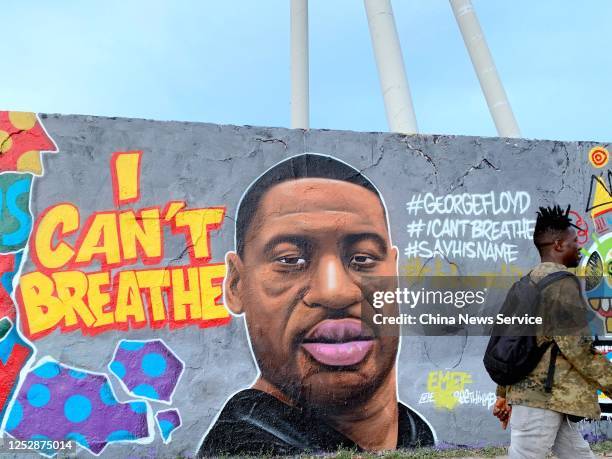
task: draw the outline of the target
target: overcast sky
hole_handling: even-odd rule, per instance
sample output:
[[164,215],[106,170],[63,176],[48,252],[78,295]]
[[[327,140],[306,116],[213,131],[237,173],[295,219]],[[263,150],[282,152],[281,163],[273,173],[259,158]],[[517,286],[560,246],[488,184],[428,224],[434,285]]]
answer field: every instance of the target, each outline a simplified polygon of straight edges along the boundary
[[[2,25],[4,41],[0,90],[0,109],[86,114],[288,127],[290,122],[289,97],[289,0],[3,0]],[[612,141],[612,0],[472,0],[524,138]],[[393,6],[420,131],[426,133],[493,136],[496,132],[448,0],[393,0]],[[381,131],[388,129],[362,0],[310,0],[310,60],[311,128]]]

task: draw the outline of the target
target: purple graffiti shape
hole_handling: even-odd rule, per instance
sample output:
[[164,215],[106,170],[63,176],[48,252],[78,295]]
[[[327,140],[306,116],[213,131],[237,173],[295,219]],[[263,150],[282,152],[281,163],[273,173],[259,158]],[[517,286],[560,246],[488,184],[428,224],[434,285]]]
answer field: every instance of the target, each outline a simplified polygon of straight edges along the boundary
[[122,340],[117,346],[113,359],[109,365],[110,371],[117,376],[127,392],[134,397],[140,397],[155,401],[170,403],[175,389],[184,370],[184,363],[167,347],[163,341],[157,339],[145,341]]
[[[6,431],[13,437],[20,440],[72,440],[97,456],[111,442],[143,440],[149,437],[148,406],[144,401],[118,402],[111,388],[109,379],[106,375],[87,372],[68,367],[46,357],[38,366],[28,373],[12,406],[6,425]],[[47,450],[42,453],[52,457],[57,451]]]
[[156,421],[158,425],[164,443],[169,443],[171,440],[171,436],[173,432],[181,426],[181,420],[180,415],[178,410],[174,409],[158,411],[155,416]]

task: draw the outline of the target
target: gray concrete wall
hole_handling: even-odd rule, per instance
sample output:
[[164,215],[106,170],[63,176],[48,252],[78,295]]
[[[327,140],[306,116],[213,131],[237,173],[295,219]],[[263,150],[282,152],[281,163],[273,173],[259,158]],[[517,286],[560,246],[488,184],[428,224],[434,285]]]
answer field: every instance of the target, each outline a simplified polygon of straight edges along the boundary
[[[64,201],[78,207],[82,224],[92,213],[114,209],[110,161],[113,152],[142,151],[139,200],[120,209],[162,207],[171,201],[185,201],[190,208],[224,206],[227,212],[220,228],[211,233],[212,262],[223,262],[226,251],[233,249],[235,209],[244,190],[257,176],[284,158],[309,151],[340,158],[366,174],[380,190],[387,204],[393,242],[399,249],[399,274],[415,275],[474,274],[515,274],[528,271],[539,260],[529,235],[494,235],[498,256],[475,256],[468,251],[431,256],[437,240],[458,248],[468,242],[486,243],[488,232],[480,237],[427,234],[427,223],[439,218],[526,222],[532,227],[538,205],[571,204],[589,229],[582,242],[589,251],[595,250],[590,235],[598,233],[587,202],[593,174],[603,174],[606,186],[608,167],[595,168],[588,156],[595,143],[450,136],[405,135],[318,130],[303,131],[272,128],[74,116],[42,115],[40,119],[59,152],[43,154],[44,173],[33,178],[30,194],[31,219],[35,224],[47,209]],[[89,450],[101,451],[101,457],[169,457],[194,456],[202,438],[230,395],[252,383],[257,374],[242,317],[233,317],[229,323],[203,328],[196,323],[172,329],[167,325],[156,330],[147,322],[142,328],[122,330],[116,325],[94,335],[82,324],[64,332],[55,326],[43,337],[28,336],[22,306],[16,313],[23,346],[32,348],[33,354],[21,372],[21,379],[5,409],[4,430],[19,438],[40,428],[24,405],[22,418],[10,420],[16,402],[29,400],[26,389],[45,380],[63,377],[72,368],[86,373],[82,379],[65,377],[71,392],[94,391],[81,383],[102,384],[106,376],[118,401],[136,401],[128,415],[120,411],[121,404],[93,406],[90,419],[100,414],[117,424],[148,426],[147,438],[133,439],[119,433]],[[399,399],[421,413],[435,429],[439,444],[483,445],[508,443],[509,437],[490,414],[495,387],[481,364],[486,339],[481,337],[404,337],[397,362]],[[166,404],[129,393],[109,367],[122,340],[138,340],[167,357],[165,384],[177,387]],[[494,194],[494,199],[511,198],[527,205],[493,215],[430,214],[415,205],[430,192],[432,196]],[[164,257],[152,267],[191,266],[184,237],[164,226]],[[165,444],[152,416],[160,410],[178,410],[182,424]],[[50,388],[51,401],[44,405],[45,395],[31,395],[60,430],[66,422],[51,405],[56,389]],[[41,270],[32,260],[32,235],[24,253],[20,276]],[[610,435],[610,423],[598,423],[598,436]],[[98,261],[75,269],[90,272],[100,270]],[[145,268],[140,261],[130,266],[117,266],[114,271]],[[81,417],[82,407],[77,402],[77,412],[65,416]],[[89,438],[91,443],[97,427],[92,423]],[[59,361],[55,370],[43,362]],[[13,257],[19,248],[5,251]],[[600,238],[605,239],[608,231],[600,230]],[[138,401],[145,400],[147,415]],[[81,448],[80,456],[91,455]],[[65,240],[75,242],[74,234]]]

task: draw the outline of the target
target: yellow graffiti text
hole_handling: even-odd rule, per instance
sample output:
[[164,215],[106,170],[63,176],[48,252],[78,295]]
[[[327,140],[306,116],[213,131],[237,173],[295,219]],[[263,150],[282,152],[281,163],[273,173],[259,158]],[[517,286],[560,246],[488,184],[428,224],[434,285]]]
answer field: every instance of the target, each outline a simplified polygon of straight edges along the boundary
[[221,284],[225,275],[225,265],[221,263],[195,267],[181,267],[165,269],[135,270],[119,271],[112,280],[108,271],[86,273],[74,270],[53,273],[49,275],[41,272],[32,272],[21,276],[19,290],[21,308],[27,333],[30,337],[39,338],[58,328],[66,332],[80,327],[85,334],[93,335],[108,329],[126,330],[130,328],[140,328],[146,325],[156,328],[169,324],[172,329],[193,323],[205,328],[227,322],[229,315],[221,301],[222,291]]
[[[211,259],[210,240],[210,232],[219,228],[225,215],[225,208],[220,208],[172,209],[173,214],[170,222],[159,208],[119,211],[106,211],[93,213],[81,229],[78,209],[73,204],[63,203],[47,209],[39,219],[34,231],[33,259],[41,271],[68,269],[89,265],[94,261],[99,261],[102,267],[117,267],[136,263],[140,259],[146,264],[158,264],[163,256],[164,238],[163,225],[169,223],[174,233],[184,233],[192,261],[201,265]],[[75,243],[68,240],[71,235],[79,233]]]
[[433,394],[434,406],[437,408],[450,410],[454,409],[456,405],[460,403],[457,392],[463,391],[466,385],[473,382],[470,374],[466,372],[440,371],[433,371],[429,373],[427,381],[427,391]]

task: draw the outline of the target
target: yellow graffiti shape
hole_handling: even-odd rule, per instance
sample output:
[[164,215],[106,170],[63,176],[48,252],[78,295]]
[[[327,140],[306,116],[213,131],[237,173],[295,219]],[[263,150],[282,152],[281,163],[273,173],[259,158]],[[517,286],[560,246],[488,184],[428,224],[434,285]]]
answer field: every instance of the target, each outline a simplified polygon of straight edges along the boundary
[[418,257],[412,257],[407,260],[406,264],[402,266],[402,272],[405,277],[447,276],[458,276],[459,272],[456,265],[445,262],[439,258],[435,258],[432,262],[424,263],[422,258]]
[[593,166],[597,168],[601,168],[605,166],[608,162],[609,158],[609,152],[602,146],[596,146],[590,150],[588,156],[589,156],[589,160]]
[[427,391],[433,394],[435,408],[453,410],[459,402],[458,398],[455,394],[463,390],[465,385],[473,382],[470,374],[466,372],[438,371],[429,372],[427,383]]

